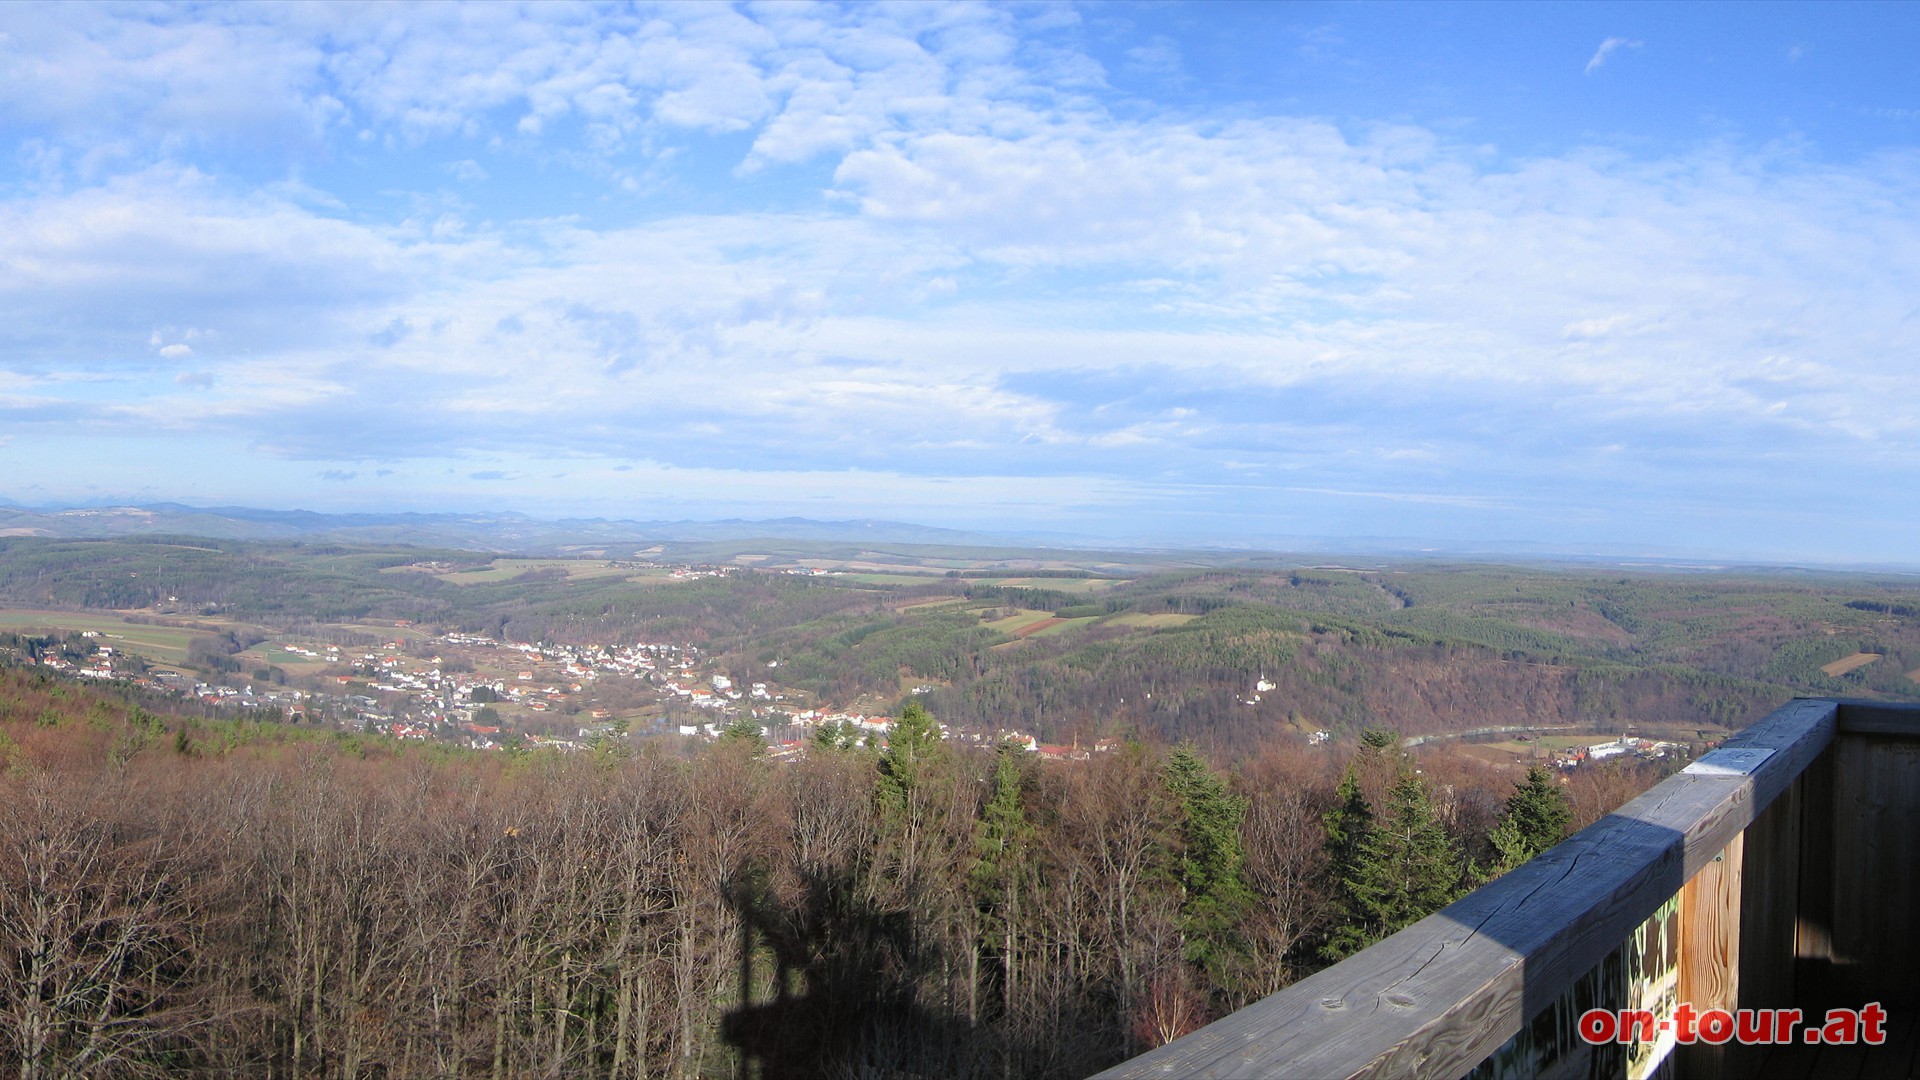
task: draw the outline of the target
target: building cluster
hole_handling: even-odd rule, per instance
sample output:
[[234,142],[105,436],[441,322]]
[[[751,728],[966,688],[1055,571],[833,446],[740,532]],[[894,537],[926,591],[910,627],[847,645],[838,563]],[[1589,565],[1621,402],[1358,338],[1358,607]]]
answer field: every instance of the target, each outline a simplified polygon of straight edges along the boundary
[[[860,742],[883,746],[893,717],[810,704],[807,695],[768,680],[742,684],[690,644],[656,642],[622,645],[507,642],[478,634],[453,632],[424,638],[414,632],[370,646],[277,640],[259,647],[326,666],[322,673],[293,679],[297,686],[234,675],[227,682],[159,668],[98,642],[82,662],[49,654],[41,664],[84,677],[127,680],[230,710],[275,709],[291,719],[333,724],[343,729],[413,740],[441,739],[482,750],[521,744],[579,750],[614,734],[660,733],[712,740],[744,716],[771,733],[770,752],[776,759],[803,754],[820,728],[830,727]],[[1044,744],[1025,731],[956,732],[940,724],[941,737],[989,747],[1011,743],[1044,759],[1084,760],[1120,745],[1106,738],[1089,746]],[[604,696],[617,699],[624,714],[650,716],[649,726],[637,729],[601,702]],[[597,694],[611,683],[620,683],[619,694]]]
[[1595,763],[1612,758],[1636,758],[1653,760],[1675,757],[1685,757],[1690,750],[1685,744],[1661,740],[1653,740],[1631,735],[1623,735],[1615,740],[1553,752],[1549,757],[1550,764],[1561,769],[1572,769],[1584,764]]

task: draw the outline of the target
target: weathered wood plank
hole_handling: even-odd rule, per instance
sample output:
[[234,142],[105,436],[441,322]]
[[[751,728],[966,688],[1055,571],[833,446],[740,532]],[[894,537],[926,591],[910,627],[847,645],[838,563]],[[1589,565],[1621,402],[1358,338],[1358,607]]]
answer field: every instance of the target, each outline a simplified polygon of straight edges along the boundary
[[1857,1050],[1863,1062],[1859,1074],[1860,1080],[1905,1080],[1913,1075],[1916,1044],[1920,1044],[1920,1024],[1912,1010],[1895,1010],[1888,1017],[1886,1042],[1880,1047],[1863,1046]]
[[1805,772],[1747,829],[1744,840],[1742,877],[1739,1005],[1752,1008],[1787,1007],[1795,1002],[1796,934],[1800,891],[1802,800],[1807,776]]
[[[1880,861],[1880,850],[1886,838],[1881,834],[1888,825],[1882,809],[1865,803],[1868,744],[1862,736],[1840,736],[1835,743],[1834,776],[1833,882],[1832,899],[1831,952],[1836,976],[1844,982],[1852,982],[1855,969],[1869,958],[1870,951],[1884,945],[1872,935],[1873,908],[1883,902],[1875,890],[1861,888],[1867,868]],[[1844,996],[1846,991],[1836,985],[1835,990]]]
[[1755,1076],[1760,1080],[1804,1080],[1831,1075],[1820,1071],[1822,1054],[1832,1049],[1817,1045],[1811,1045],[1802,1042],[1791,1045],[1768,1047]]
[[1800,779],[1802,848],[1798,908],[1795,921],[1795,999],[1804,1007],[1817,1006],[1824,1009],[1833,995],[1833,958],[1832,949],[1834,830],[1833,784],[1837,749],[1831,747],[1803,772]]
[[[1824,756],[1808,767],[1743,834],[1738,1007],[1757,1009],[1795,1007],[1796,1003],[1796,938],[1800,905],[1802,805],[1809,772],[1817,769]],[[1751,1075],[1760,1063],[1763,1048],[1728,1046],[1722,1075]]]
[[[1740,834],[1681,889],[1679,1000],[1692,1006],[1697,1014],[1712,1009],[1734,1010],[1738,1004],[1741,974],[1740,923],[1742,907],[1744,834]],[[1692,1080],[1718,1080],[1731,1074],[1729,1047],[1699,1041],[1676,1047],[1678,1073]]]
[[1839,731],[1848,734],[1905,736],[1911,738],[1920,738],[1920,705],[1858,700],[1841,700],[1839,704]]
[[1727,742],[1727,748],[1763,751],[1748,774],[1675,776],[1530,863],[1367,950],[1183,1038],[1099,1074],[1103,1077],[1200,1077],[1464,1075],[1589,970],[1745,829],[1831,741],[1836,724],[1833,702],[1801,699],[1781,708]]
[[1871,998],[1902,1005],[1920,1001],[1912,975],[1920,966],[1920,906],[1911,902],[1920,883],[1920,832],[1913,825],[1920,817],[1920,741],[1880,736],[1842,735],[1836,743],[1835,778],[1833,949],[1841,996],[1861,1000],[1839,1000],[1832,1004],[1857,1005]]

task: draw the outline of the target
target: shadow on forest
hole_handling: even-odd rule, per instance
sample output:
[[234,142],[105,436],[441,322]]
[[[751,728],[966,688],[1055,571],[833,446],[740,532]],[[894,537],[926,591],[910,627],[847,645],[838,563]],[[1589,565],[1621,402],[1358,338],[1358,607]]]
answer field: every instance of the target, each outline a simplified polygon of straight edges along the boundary
[[[741,1005],[722,1017],[721,1037],[739,1052],[738,1077],[869,1077],[998,1075],[1005,1050],[962,1017],[926,1007],[917,1000],[916,975],[940,965],[940,958],[920,943],[909,911],[882,912],[860,902],[849,879],[823,875],[806,881],[798,903],[778,901],[761,881],[738,882],[729,891],[740,920],[739,982]],[[769,995],[764,965],[772,958],[771,1000],[752,1001]]]

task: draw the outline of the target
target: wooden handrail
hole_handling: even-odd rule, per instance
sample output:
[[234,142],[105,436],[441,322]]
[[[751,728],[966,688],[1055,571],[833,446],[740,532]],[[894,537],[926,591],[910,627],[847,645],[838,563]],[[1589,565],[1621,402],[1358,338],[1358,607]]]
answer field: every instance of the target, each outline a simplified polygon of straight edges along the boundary
[[1802,698],[1778,709],[1677,774],[1556,847],[1426,919],[1329,968],[1190,1034],[1097,1075],[1101,1077],[1312,1077],[1459,1076],[1467,1074],[1621,945],[1622,941],[1728,847],[1828,747],[1840,730],[1920,734],[1920,706]]

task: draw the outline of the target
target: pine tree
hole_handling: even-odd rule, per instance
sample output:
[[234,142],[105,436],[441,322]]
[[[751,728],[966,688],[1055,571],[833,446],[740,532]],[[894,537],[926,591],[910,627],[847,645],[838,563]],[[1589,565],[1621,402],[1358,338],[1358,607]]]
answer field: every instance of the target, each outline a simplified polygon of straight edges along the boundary
[[1361,732],[1360,743],[1363,755],[1370,754],[1381,754],[1389,750],[1397,750],[1400,740],[1398,732],[1390,728],[1378,727],[1369,727]]
[[1230,793],[1226,782],[1213,772],[1190,743],[1176,749],[1163,769],[1163,781],[1182,812],[1181,832],[1184,843],[1178,874],[1184,890],[1182,921],[1188,959],[1205,967],[1217,986],[1227,981],[1233,960],[1244,951],[1239,939],[1238,925],[1254,899],[1243,878],[1244,856],[1240,828],[1248,806],[1245,800]]
[[930,762],[942,746],[939,727],[931,715],[918,701],[907,704],[899,718],[888,728],[886,748],[880,759],[880,795],[884,804],[894,808],[904,808],[913,789],[920,781]]
[[1026,842],[1031,831],[1025,816],[1022,792],[1025,777],[1021,759],[1025,752],[1010,743],[999,749],[991,782],[992,791],[982,811],[977,846],[977,861],[971,875],[977,892],[986,908],[996,909],[1005,898],[1010,875],[1024,856]]
[[825,750],[847,750],[857,747],[860,742],[858,727],[850,721],[829,721],[820,725],[815,734],[813,742],[815,747]]
[[912,895],[922,884],[937,854],[937,832],[943,792],[950,792],[951,771],[936,768],[945,755],[937,722],[917,701],[908,704],[897,721],[888,727],[886,747],[879,757],[875,795],[881,818],[889,877],[904,895]]
[[1361,787],[1357,762],[1350,762],[1336,791],[1336,804],[1322,819],[1326,834],[1325,847],[1329,862],[1328,873],[1335,889],[1333,926],[1321,950],[1326,959],[1337,960],[1364,947],[1369,941],[1363,926],[1354,887],[1361,876],[1362,852],[1373,831],[1373,811]]
[[1423,779],[1410,769],[1403,771],[1388,793],[1386,810],[1360,846],[1354,877],[1349,886],[1360,933],[1369,945],[1444,907],[1459,895],[1464,868],[1457,848],[1436,817]]
[[720,738],[724,740],[750,743],[755,752],[763,751],[766,746],[764,731],[761,725],[750,717],[742,716],[734,719],[723,729]]
[[1504,873],[1515,868],[1564,839],[1572,819],[1572,810],[1566,796],[1545,767],[1536,765],[1529,768],[1526,778],[1507,799],[1501,821],[1489,838],[1495,850],[1494,874]]
[[976,861],[968,876],[983,918],[980,927],[981,943],[988,954],[998,958],[1001,1002],[1013,1000],[1018,976],[1016,936],[1022,923],[1022,883],[1028,843],[1032,830],[1026,818],[1023,800],[1025,750],[1007,743],[1000,748],[991,781],[992,791],[982,811],[976,841]]

